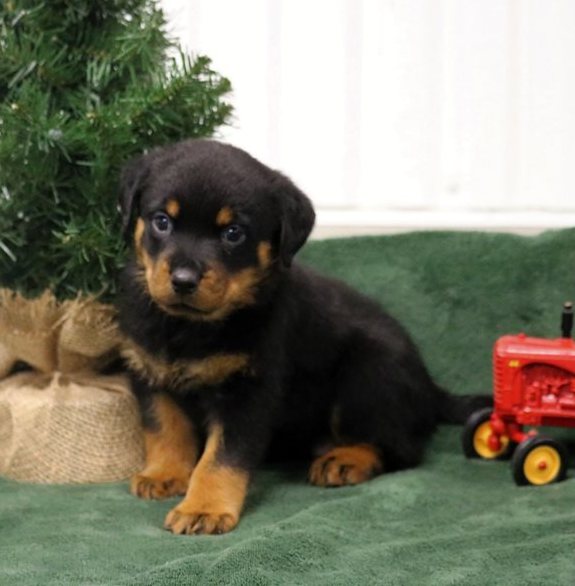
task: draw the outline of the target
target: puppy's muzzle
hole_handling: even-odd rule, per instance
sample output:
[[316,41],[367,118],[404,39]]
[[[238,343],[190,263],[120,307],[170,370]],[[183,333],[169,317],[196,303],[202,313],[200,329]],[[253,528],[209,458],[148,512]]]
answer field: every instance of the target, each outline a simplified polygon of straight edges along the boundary
[[198,286],[202,276],[200,271],[189,267],[183,267],[179,268],[175,268],[171,274],[171,282],[174,292],[180,295],[186,295],[195,292]]

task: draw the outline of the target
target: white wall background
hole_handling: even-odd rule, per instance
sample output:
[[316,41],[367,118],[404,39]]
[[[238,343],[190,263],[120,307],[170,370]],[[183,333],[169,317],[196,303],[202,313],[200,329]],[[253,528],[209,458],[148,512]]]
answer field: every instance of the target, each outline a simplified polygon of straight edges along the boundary
[[288,174],[313,200],[319,212],[317,235],[390,231],[416,228],[499,229],[529,233],[546,228],[575,225],[575,0],[161,0],[172,29],[189,51],[210,55],[215,68],[233,82],[234,127],[223,129],[222,138],[247,150],[267,164]]

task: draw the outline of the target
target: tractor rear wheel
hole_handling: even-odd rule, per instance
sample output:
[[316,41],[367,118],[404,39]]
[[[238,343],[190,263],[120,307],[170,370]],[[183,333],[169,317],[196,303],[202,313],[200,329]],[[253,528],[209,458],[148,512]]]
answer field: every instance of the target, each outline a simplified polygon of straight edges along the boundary
[[493,434],[490,421],[492,409],[489,407],[475,412],[468,419],[464,425],[462,435],[462,446],[465,456],[469,458],[496,459],[502,459],[510,455],[514,447],[508,436],[504,435],[498,436],[498,445],[495,449],[490,438]]

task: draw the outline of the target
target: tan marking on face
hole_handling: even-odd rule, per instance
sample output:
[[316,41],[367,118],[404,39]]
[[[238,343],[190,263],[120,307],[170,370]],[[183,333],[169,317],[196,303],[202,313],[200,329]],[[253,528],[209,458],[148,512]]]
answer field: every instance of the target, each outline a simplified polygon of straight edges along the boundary
[[180,212],[180,204],[178,200],[172,198],[167,201],[166,206],[166,210],[169,215],[173,218],[177,218]]
[[383,468],[382,460],[377,449],[369,444],[355,444],[357,445],[342,446],[334,448],[318,458],[312,463],[309,474],[309,479],[312,484],[319,486],[338,486],[358,484],[368,480],[381,472]]
[[151,297],[161,303],[171,300],[174,296],[171,278],[171,271],[167,258],[161,257],[156,260],[152,259],[145,252],[143,256],[144,261],[146,280]]
[[219,307],[223,302],[228,284],[228,274],[222,269],[210,268],[204,274],[200,282],[194,297],[194,306],[201,310],[210,311]]
[[250,267],[231,275],[223,269],[217,268],[208,269],[205,273],[196,290],[189,298],[191,306],[200,312],[189,311],[185,309],[163,306],[164,310],[168,313],[189,319],[193,321],[213,321],[223,319],[238,309],[255,304],[258,287],[268,274],[264,269],[257,267]]
[[130,368],[141,376],[151,385],[182,391],[205,386],[215,386],[221,384],[234,374],[243,373],[247,374],[251,373],[249,355],[242,353],[219,353],[201,359],[189,360],[182,359],[169,362],[158,357],[150,354],[130,339],[126,339],[122,345],[121,353]]
[[185,494],[188,486],[190,477],[198,458],[198,443],[193,424],[172,399],[165,395],[155,395],[152,400],[152,408],[153,416],[157,424],[157,429],[144,429],[146,460],[145,469],[131,478],[131,492],[136,496],[146,499],[162,499],[172,496]]
[[222,464],[217,460],[224,443],[224,430],[218,423],[210,427],[204,451],[193,474],[184,500],[167,515],[164,527],[177,534],[205,533],[203,534],[222,533],[232,530],[237,524],[245,501],[249,480],[249,473],[241,469]]
[[233,212],[231,208],[226,206],[221,208],[216,217],[216,226],[223,227],[231,223],[233,219]]
[[[194,321],[213,321],[223,319],[238,309],[256,303],[256,295],[259,285],[267,276],[271,261],[271,246],[269,242],[261,242],[257,248],[258,267],[249,267],[233,274],[228,273],[222,266],[216,265],[206,270],[195,292],[182,298],[174,292],[171,277],[171,272],[168,258],[165,254],[157,259],[151,258],[144,248],[137,245],[137,258],[144,275],[145,287],[150,296],[166,313]],[[136,228],[140,243],[143,230],[143,223]],[[189,306],[182,306],[183,301]]]
[[196,307],[224,316],[235,309],[255,302],[255,288],[262,278],[258,270],[251,267],[232,275],[221,269],[212,269],[207,271],[198,288],[194,299]]
[[252,268],[247,268],[230,277],[226,293],[226,297],[225,301],[227,305],[241,307],[255,303],[255,295],[259,284],[262,279],[262,274],[259,270]]
[[143,247],[142,240],[145,229],[145,224],[143,218],[138,218],[135,229],[134,234],[134,245],[136,253],[137,258],[141,261]]
[[271,253],[272,251],[271,247],[271,243],[267,241],[263,241],[258,244],[257,253],[259,264],[262,269],[267,269],[271,265],[272,259]]
[[[134,236],[134,241],[138,266],[143,270],[146,285],[153,299],[157,297],[161,298],[169,295],[172,290],[169,265],[165,258],[153,259],[143,247],[142,239],[145,229],[144,219],[140,218],[137,221]],[[137,278],[141,278],[139,274]]]

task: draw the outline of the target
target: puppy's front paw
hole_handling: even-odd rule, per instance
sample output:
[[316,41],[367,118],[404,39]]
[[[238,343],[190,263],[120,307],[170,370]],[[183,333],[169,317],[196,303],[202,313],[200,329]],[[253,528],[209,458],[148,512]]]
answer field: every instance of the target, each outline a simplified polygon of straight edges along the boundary
[[358,484],[368,480],[382,471],[382,464],[376,448],[365,444],[350,446],[344,446],[335,448],[315,460],[310,467],[309,478],[311,483],[318,486],[333,487]]
[[193,534],[222,534],[230,531],[238,524],[238,518],[231,513],[222,511],[216,512],[201,511],[187,512],[178,507],[176,507],[169,512],[164,523],[164,528],[175,534],[184,534],[188,535]]
[[130,491],[133,495],[146,500],[154,499],[157,500],[165,499],[174,496],[180,496],[185,494],[188,486],[188,478],[165,478],[148,476],[144,474],[136,474],[131,478]]

